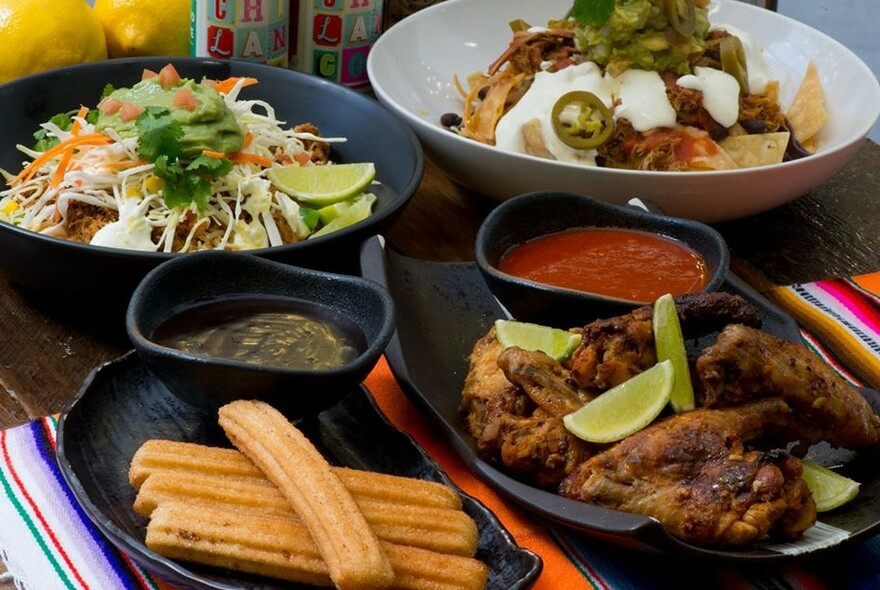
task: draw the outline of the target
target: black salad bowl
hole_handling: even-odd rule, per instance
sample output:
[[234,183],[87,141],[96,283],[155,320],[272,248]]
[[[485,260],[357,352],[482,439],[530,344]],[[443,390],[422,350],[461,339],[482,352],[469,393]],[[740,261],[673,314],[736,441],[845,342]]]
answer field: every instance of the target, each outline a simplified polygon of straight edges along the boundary
[[[260,399],[278,408],[293,418],[306,418],[332,406],[367,376],[381,356],[394,331],[394,311],[392,299],[385,289],[372,281],[354,276],[302,268],[264,259],[250,254],[211,251],[189,254],[164,263],[148,273],[135,290],[126,314],[126,329],[132,344],[144,363],[174,395],[190,405],[212,411],[235,399]],[[248,299],[261,298],[283,298],[324,310],[327,320],[355,326],[364,338],[358,356],[340,367],[329,369],[304,369],[225,359],[198,351],[188,352],[158,343],[154,338],[163,323],[201,303],[222,301],[226,306],[245,305]]]
[[590,322],[598,318],[622,314],[650,302],[629,300],[548,285],[510,275],[498,269],[499,261],[513,247],[539,237],[576,228],[620,228],[654,233],[677,241],[697,252],[706,260],[708,279],[703,291],[716,291],[725,280],[729,265],[729,251],[721,235],[711,227],[700,222],[654,213],[633,205],[617,205],[574,193],[551,191],[539,191],[518,196],[502,203],[487,216],[477,234],[475,246],[476,262],[493,295],[515,319],[565,328]]
[[[118,59],[66,67],[33,75],[0,85],[0,112],[4,112],[0,168],[15,174],[25,158],[15,144],[33,146],[33,133],[54,114],[78,109],[81,105],[96,106],[107,83],[119,88],[137,83],[146,67],[155,71],[172,62],[182,77],[220,79],[236,76],[255,77],[259,82],[241,91],[241,100],[263,100],[274,108],[277,118],[291,127],[303,122],[313,122],[324,137],[344,137],[347,141],[333,144],[331,156],[334,162],[374,162],[379,183],[372,215],[364,221],[317,238],[250,251],[261,257],[312,268],[356,274],[358,249],[365,238],[385,231],[403,210],[421,181],[424,165],[420,144],[410,128],[371,98],[343,86],[293,70],[248,62],[178,57]],[[52,305],[54,301],[65,301],[67,315],[97,314],[103,322],[114,321],[121,327],[126,305],[135,287],[149,270],[179,254],[135,251],[72,242],[0,222],[0,271],[29,294]]]

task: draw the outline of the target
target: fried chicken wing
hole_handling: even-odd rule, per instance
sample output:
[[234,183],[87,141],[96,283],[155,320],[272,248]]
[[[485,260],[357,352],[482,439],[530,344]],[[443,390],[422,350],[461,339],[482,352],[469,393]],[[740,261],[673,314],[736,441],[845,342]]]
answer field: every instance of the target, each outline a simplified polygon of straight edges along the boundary
[[517,347],[511,347],[501,352],[498,358],[499,367],[509,382],[521,388],[539,407],[552,416],[560,418],[579,409],[588,399],[582,398],[571,384],[568,373],[559,362],[541,352],[524,350]]
[[749,327],[734,324],[726,327],[719,335],[715,343],[704,350],[695,363],[704,405],[708,407],[726,407],[738,405],[760,397],[777,396],[785,400],[798,419],[776,435],[787,440],[810,444],[823,440],[833,445],[849,449],[880,450],[880,419],[865,399],[836,374],[833,369],[806,348]]
[[554,487],[591,453],[590,446],[568,432],[562,422],[562,416],[579,407],[586,401],[569,383],[567,372],[558,362],[544,354],[515,348],[502,349],[492,328],[474,347],[469,358],[470,369],[465,381],[460,408],[465,413],[468,430],[475,439],[478,451],[484,458],[501,463],[510,472],[539,487]]
[[[570,361],[571,377],[580,388],[602,391],[613,387],[652,366],[656,361],[652,323],[653,305],[645,305],[626,315],[595,321],[584,327],[583,340]],[[685,337],[689,338],[714,332],[731,322],[735,322],[753,326],[760,326],[760,315],[755,307],[739,296],[721,292],[681,296],[676,298],[676,307]]]
[[744,443],[761,435],[766,424],[784,421],[792,410],[779,398],[769,398],[731,409],[700,409],[675,415],[652,425],[585,461],[560,486],[560,495],[619,510],[651,516],[658,519],[671,534],[687,542],[703,546],[741,547],[769,535],[789,539],[797,538],[816,521],[815,504],[801,475],[801,462],[784,451],[764,452],[746,449]]

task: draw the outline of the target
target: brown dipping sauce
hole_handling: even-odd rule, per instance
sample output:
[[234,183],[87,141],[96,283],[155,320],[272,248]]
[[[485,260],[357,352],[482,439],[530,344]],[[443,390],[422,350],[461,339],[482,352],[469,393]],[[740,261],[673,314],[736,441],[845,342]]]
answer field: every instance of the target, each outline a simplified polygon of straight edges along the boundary
[[260,365],[269,365],[291,369],[322,370],[338,368],[352,361],[366,349],[366,338],[358,326],[327,306],[299,299],[267,296],[241,296],[197,303],[184,308],[160,325],[153,334],[153,340],[159,344],[192,353]]
[[616,228],[578,228],[540,237],[513,247],[502,258],[498,267],[502,272],[539,283],[640,302],[651,302],[666,293],[677,295],[701,291],[708,282],[708,267],[701,255],[676,240],[648,232]]

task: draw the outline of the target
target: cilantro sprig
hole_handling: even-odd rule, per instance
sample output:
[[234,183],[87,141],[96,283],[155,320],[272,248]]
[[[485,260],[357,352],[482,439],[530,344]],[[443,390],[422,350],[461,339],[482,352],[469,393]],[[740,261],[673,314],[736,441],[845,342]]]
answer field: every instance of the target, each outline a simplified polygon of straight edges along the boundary
[[605,24],[614,12],[615,4],[615,0],[574,0],[574,3],[567,16],[574,18],[574,20],[582,25],[600,27]]
[[162,107],[148,106],[136,119],[139,141],[138,145],[140,154],[155,164],[154,173],[164,182],[163,191],[166,205],[170,207],[186,206],[193,202],[201,209],[206,206],[211,193],[211,180],[229,173],[234,165],[227,158],[216,158],[200,155],[188,162],[182,161],[179,157],[181,153],[180,141],[183,137],[184,133],[181,123],[172,117],[168,109]]

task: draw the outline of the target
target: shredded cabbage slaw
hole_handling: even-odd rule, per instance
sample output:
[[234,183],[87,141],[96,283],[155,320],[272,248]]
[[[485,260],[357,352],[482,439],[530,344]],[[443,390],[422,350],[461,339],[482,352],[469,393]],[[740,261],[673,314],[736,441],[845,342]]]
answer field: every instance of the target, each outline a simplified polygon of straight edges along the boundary
[[304,142],[342,142],[345,138],[323,138],[312,133],[293,131],[277,118],[274,108],[263,100],[239,100],[240,89],[256,81],[246,77],[221,82],[217,87],[242,130],[246,139],[240,152],[226,156],[234,163],[231,172],[211,181],[211,196],[202,210],[194,201],[185,206],[168,207],[162,194],[163,181],[154,174],[155,165],[138,154],[138,137],[121,137],[110,127],[99,134],[85,116],[87,109],[83,108],[73,117],[73,124],[67,132],[51,121],[41,125],[51,135],[57,137],[59,144],[43,153],[19,144],[17,148],[32,160],[17,176],[2,170],[10,188],[0,193],[0,220],[47,235],[73,240],[68,227],[73,204],[91,205],[107,212],[109,220],[91,237],[90,244],[158,252],[183,252],[207,249],[245,250],[273,246],[306,239],[318,229],[308,222],[300,203],[274,187],[266,177],[267,166],[292,164],[313,165]]

